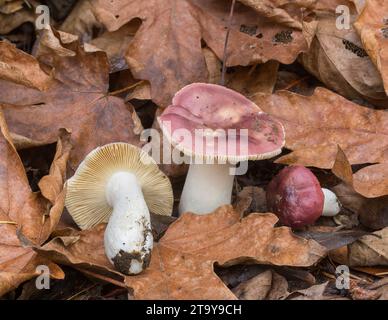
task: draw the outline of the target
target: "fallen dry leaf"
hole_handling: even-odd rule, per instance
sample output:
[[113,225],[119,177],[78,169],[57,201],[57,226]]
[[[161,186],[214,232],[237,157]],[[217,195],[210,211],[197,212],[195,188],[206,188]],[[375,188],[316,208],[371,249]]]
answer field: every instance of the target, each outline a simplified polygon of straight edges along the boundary
[[232,290],[237,297],[241,300],[279,300],[283,299],[288,296],[288,283],[286,279],[282,276],[271,270],[268,270],[242,283]]
[[367,198],[354,191],[353,187],[345,183],[341,183],[331,189],[334,191],[338,198],[342,206],[352,212],[356,213],[361,224],[370,229],[377,230],[381,229],[388,226],[388,196],[381,197],[375,198]]
[[97,19],[94,14],[92,7],[92,3],[88,0],[79,0],[73,9],[59,28],[62,31],[72,34],[77,35],[83,43],[92,41],[95,36],[95,31],[103,29],[102,25]]
[[365,203],[361,208],[359,215],[359,219],[362,224],[367,227],[371,229],[376,230],[388,227],[388,196],[384,196],[386,197],[381,197],[373,199],[366,199]]
[[388,275],[388,267],[354,267],[353,265],[352,269],[353,269],[360,272],[377,277],[381,277],[380,278]]
[[316,1],[315,10],[319,12],[323,11],[324,12],[335,12],[337,7],[340,5],[344,5],[352,9],[354,2],[353,0],[318,0],[320,1]]
[[0,1],[0,13],[6,14],[10,14],[18,11],[22,9],[24,1],[22,0],[14,0],[10,1],[8,0],[6,1]]
[[4,12],[0,11],[0,34],[5,34],[9,33],[24,23],[34,23],[36,18],[34,13],[33,10],[29,9],[20,9],[22,10],[17,10],[13,12]]
[[375,290],[377,291],[379,295],[379,299],[377,300],[388,300],[388,277],[384,277],[384,278],[372,284],[367,287],[370,290]]
[[263,64],[251,66],[252,67],[237,67],[233,70],[226,77],[226,86],[234,90],[239,92],[249,98],[254,96],[259,93],[272,93],[276,83],[279,63],[275,61],[270,61]]
[[[312,240],[307,240],[294,236],[290,229],[285,227],[273,228],[278,219],[272,214],[252,214],[248,217],[240,220],[240,215],[229,206],[225,206],[220,208],[213,213],[205,216],[200,216],[189,213],[185,214],[172,224],[159,242],[154,245],[150,267],[140,275],[125,278],[126,285],[134,290],[135,299],[236,299],[235,295],[230,291],[214,272],[213,265],[216,261],[220,266],[227,266],[246,262],[262,264],[297,266],[309,266],[318,262],[325,254],[325,249]],[[99,270],[104,269],[112,272],[111,267],[105,256],[103,246],[104,225],[92,230],[81,232],[68,238],[56,238],[42,248],[50,258],[59,263],[73,264],[79,267],[92,266]]]
[[373,233],[373,234],[364,236],[354,243],[349,246],[348,258],[350,266],[388,266],[388,227],[381,230]]
[[388,9],[388,3],[384,0],[366,0],[365,5],[360,15],[354,25],[361,38],[363,44],[366,50],[379,71],[380,71],[384,84],[386,94],[388,95],[388,19],[387,15]]
[[367,288],[366,287],[365,283],[351,279],[350,282],[349,294],[353,300],[377,300],[381,295],[381,293],[376,290],[371,290]]
[[59,264],[73,266],[81,270],[85,269],[85,270],[94,274],[106,276],[108,280],[115,280],[124,283],[124,276],[115,270],[106,257],[104,248],[103,239],[105,228],[105,224],[101,224],[90,230],[86,230],[81,232],[68,228],[64,230],[60,230],[56,231],[55,236],[51,241],[37,251],[47,258]]
[[332,228],[332,230],[327,232],[309,231],[305,231],[297,232],[297,235],[307,239],[312,239],[321,245],[327,248],[327,250],[334,250],[340,248],[344,246],[352,243],[356,241],[367,233],[367,232],[360,230],[334,230],[337,228]]
[[253,212],[267,212],[266,194],[265,189],[253,186],[249,186],[243,188],[238,194],[234,204],[235,211],[239,212],[241,216],[245,216]]
[[33,248],[42,244],[47,239],[58,223],[64,206],[64,195],[63,184],[65,179],[66,163],[68,159],[71,147],[68,134],[62,134],[57,145],[57,150],[49,174],[40,181],[40,192],[36,193],[32,192],[22,163],[10,139],[10,135],[6,126],[2,112],[0,110],[0,191],[1,195],[0,200],[0,296],[27,280],[39,274],[36,270],[37,265],[47,265],[51,272],[51,276],[55,278],[63,278],[64,274],[60,268],[43,257],[37,255]]
[[367,198],[376,198],[388,195],[388,163],[378,164],[362,168],[353,175],[352,168],[348,159],[344,151],[339,146],[335,162],[332,169],[333,173],[353,188],[357,192]]
[[[4,61],[1,54],[0,59],[0,65],[6,65],[0,72],[0,102],[4,107],[4,113],[11,132],[20,136],[36,144],[46,144],[54,142],[59,128],[65,128],[72,133],[71,138],[74,148],[71,153],[70,161],[71,169],[74,170],[87,153],[98,146],[113,142],[121,141],[139,145],[139,140],[134,132],[135,128],[133,106],[126,104],[122,99],[108,95],[109,67],[105,53],[89,47],[81,48],[76,38],[68,34],[52,32],[51,30],[45,30],[40,42],[39,59],[53,66],[50,73],[45,72],[47,67],[36,71],[39,62],[34,58],[22,52],[6,42],[0,42],[0,51],[7,51],[10,58]],[[19,84],[22,83],[36,83],[35,76],[46,73],[51,79],[46,90],[42,91]],[[15,59],[23,58],[23,79],[16,73],[9,75],[5,70],[13,69],[17,70],[18,63]],[[47,79],[42,75],[43,80]]]
[[[336,20],[339,16],[334,13],[323,13],[318,16],[318,25],[316,34],[309,51],[301,55],[300,60],[305,68],[325,84],[329,88],[334,90],[349,99],[366,99],[377,104],[384,105],[388,105],[388,99],[385,93],[382,81],[379,73],[366,52],[363,48],[361,41],[355,30],[351,27],[348,29],[339,29],[336,25]],[[352,14],[350,23],[352,24],[357,15]]]
[[[277,61],[268,61],[266,63],[243,67],[241,66],[230,68],[225,76],[225,86],[239,92],[249,98],[259,93],[272,93],[276,83],[279,64]],[[208,71],[208,79],[207,83],[219,84],[221,82],[222,72],[222,63],[218,58],[213,51],[206,47],[202,51],[205,58],[206,64]]]
[[344,182],[342,182],[337,185],[333,187],[332,186],[332,191],[335,193],[341,204],[344,207],[350,211],[359,214],[361,209],[365,202],[366,198],[357,193],[350,185]]
[[322,168],[331,169],[336,159],[338,145],[345,152],[351,164],[378,163],[388,163],[388,113],[384,110],[375,110],[360,106],[324,88],[317,88],[312,96],[303,96],[285,91],[281,91],[272,95],[257,95],[252,99],[261,109],[275,117],[284,125],[286,133],[286,148],[291,149],[291,153],[279,158],[276,162],[286,164],[297,164]]
[[116,31],[112,32],[106,31],[100,36],[90,41],[90,43],[102,50],[107,54],[109,60],[111,73],[119,71],[128,69],[128,67],[125,59],[125,55],[127,48],[128,43],[132,40],[134,35],[138,29],[140,24],[135,20],[125,25]]
[[[316,0],[306,0],[292,1],[295,3],[290,3],[290,1],[280,0],[238,0],[247,6],[252,8],[261,15],[272,20],[277,23],[282,24],[289,27],[299,29],[303,28],[300,17],[301,13],[300,9],[312,8],[316,5]],[[288,13],[287,9],[290,11]]]
[[[129,45],[126,57],[128,65],[136,78],[149,81],[151,85],[151,92],[154,102],[162,107],[166,107],[170,104],[173,94],[185,85],[194,82],[204,82],[207,78],[207,72],[205,60],[201,50],[201,38],[215,52],[219,59],[223,58],[227,19],[230,9],[223,1],[217,0],[171,0],[133,1],[117,0],[113,2],[105,0],[95,1],[94,10],[99,21],[103,23],[110,32],[116,31],[131,20],[139,17],[142,21],[142,25]],[[307,50],[312,31],[313,25],[299,19],[299,24],[306,28],[306,32],[275,23],[276,17],[268,18],[261,16],[252,9],[237,3],[234,16],[228,51],[228,66],[245,65],[265,62],[271,59],[286,63],[290,63],[294,61],[299,53]],[[302,8],[299,8],[299,17],[302,16]]]
[[351,1],[354,5],[356,7],[356,11],[359,13],[361,13],[365,5],[365,1],[367,0],[351,0]]
[[343,264],[346,264],[352,267],[365,267],[384,266],[388,266],[388,227],[381,230],[364,236],[359,239],[359,240],[348,246],[337,249],[330,252],[330,256],[336,261]]
[[78,36],[82,43],[89,43],[94,45],[103,51],[105,51],[108,57],[110,65],[110,71],[115,72],[129,68],[128,67],[124,58],[125,52],[129,43],[132,39],[139,27],[139,22],[134,20],[124,25],[116,31],[112,32],[107,32],[102,25],[97,19],[93,11],[92,3],[88,0],[82,0],[77,2],[77,3],[73,10],[60,27],[59,30]]
[[312,286],[309,288],[292,292],[287,298],[287,300],[349,300],[347,299],[337,295],[333,295],[326,292],[329,282],[324,283]]
[[0,71],[1,79],[6,81],[13,82],[16,84],[43,91],[49,86],[52,80],[50,76],[41,69],[38,61],[23,52],[23,51],[14,49],[12,45],[5,42],[0,42],[0,58],[1,56]]

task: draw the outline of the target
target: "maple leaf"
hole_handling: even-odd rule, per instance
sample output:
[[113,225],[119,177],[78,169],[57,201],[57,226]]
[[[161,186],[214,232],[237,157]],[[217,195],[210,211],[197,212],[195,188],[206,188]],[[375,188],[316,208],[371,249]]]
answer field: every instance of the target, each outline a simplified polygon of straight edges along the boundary
[[35,252],[33,248],[44,243],[56,226],[61,216],[64,205],[65,193],[63,189],[63,184],[65,179],[66,163],[68,159],[71,147],[68,134],[63,133],[58,141],[56,153],[48,175],[42,178],[39,184],[40,192],[32,192],[22,163],[13,145],[1,111],[0,112],[0,196],[0,296],[27,280],[37,275],[36,267],[43,264],[49,267],[52,278],[63,278],[64,274],[60,268]]
[[317,88],[312,96],[304,96],[282,90],[272,95],[257,95],[252,99],[262,110],[278,119],[284,125],[286,133],[286,147],[293,152],[279,158],[276,162],[287,164],[297,164],[322,168],[331,169],[336,158],[338,145],[345,152],[351,164],[378,163],[388,163],[388,113],[384,110],[375,110],[360,106],[324,88]]
[[[318,262],[325,254],[326,250],[313,240],[307,240],[293,235],[290,228],[285,227],[273,228],[278,219],[274,214],[252,214],[240,221],[240,214],[234,211],[230,205],[218,208],[214,213],[203,216],[186,213],[171,225],[159,242],[154,244],[150,266],[146,271],[139,275],[125,277],[125,284],[134,290],[134,296],[138,299],[236,299],[236,297],[216,275],[213,267],[214,263],[225,266],[247,262],[251,263],[296,266],[310,266]],[[117,277],[117,273],[113,270],[104,253],[103,236],[105,229],[105,225],[100,225],[93,229],[56,238],[41,248],[40,252],[46,252],[46,256],[60,263],[69,264],[88,269],[94,268],[93,273],[99,272],[104,269]]]
[[[116,0],[112,1],[98,0],[94,3],[94,9],[98,20],[111,32],[115,31],[134,19],[139,18],[143,21],[132,41],[128,45],[126,60],[135,78],[143,80],[148,80],[151,84],[152,99],[161,107],[168,106],[174,93],[189,83],[198,82],[207,82],[207,70],[205,60],[201,48],[201,39],[206,43],[219,59],[223,58],[226,29],[230,6],[226,5],[224,1],[214,0],[152,0],[148,1],[132,0]],[[299,53],[308,49],[308,44],[313,34],[313,22],[309,23],[303,22],[306,32],[277,23],[267,17],[262,16],[252,9],[237,2],[235,10],[228,48],[228,66],[245,65],[265,62],[272,59],[287,64],[293,62]],[[302,8],[298,9],[293,20],[302,24]]]
[[361,38],[363,44],[366,50],[379,71],[380,71],[384,84],[386,94],[388,95],[388,18],[387,14],[388,10],[388,5],[387,1],[381,0],[367,0],[361,13],[354,25]]
[[41,145],[55,142],[59,128],[65,128],[72,132],[71,138],[74,148],[71,153],[70,160],[71,169],[75,169],[86,154],[98,146],[113,142],[128,142],[136,145],[140,144],[138,137],[133,130],[140,130],[138,120],[132,106],[125,103],[122,99],[108,95],[109,77],[109,65],[105,53],[89,46],[81,48],[76,37],[68,34],[55,32],[50,30],[44,31],[40,44],[39,61],[27,54],[22,52],[7,42],[0,42],[0,105],[3,104],[4,113],[11,132],[17,136],[16,145],[20,142],[29,145]]

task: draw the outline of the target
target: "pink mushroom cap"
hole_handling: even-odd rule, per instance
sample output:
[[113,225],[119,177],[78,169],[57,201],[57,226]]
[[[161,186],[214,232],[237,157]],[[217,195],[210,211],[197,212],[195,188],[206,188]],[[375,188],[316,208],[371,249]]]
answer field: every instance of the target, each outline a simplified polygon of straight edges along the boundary
[[200,83],[195,83],[185,87],[176,93],[172,101],[172,105],[165,109],[158,120],[164,134],[173,146],[187,155],[192,156],[227,160],[232,161],[257,160],[271,158],[279,154],[285,142],[285,132],[282,124],[271,116],[263,112],[257,105],[237,92],[219,85]]
[[310,170],[302,166],[291,166],[283,169],[272,179],[267,188],[266,196],[268,209],[279,217],[280,222],[285,225],[294,228],[298,228],[312,224],[321,216],[324,204],[324,196],[319,181]]

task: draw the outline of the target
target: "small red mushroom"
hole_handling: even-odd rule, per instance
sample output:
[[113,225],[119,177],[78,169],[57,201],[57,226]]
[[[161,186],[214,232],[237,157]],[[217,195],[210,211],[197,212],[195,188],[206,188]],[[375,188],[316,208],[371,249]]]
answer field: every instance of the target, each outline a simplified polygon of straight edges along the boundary
[[299,228],[314,223],[322,214],[324,206],[324,194],[318,180],[310,170],[302,166],[291,166],[283,169],[271,181],[268,186],[266,196],[268,209],[279,217],[280,222],[285,225],[294,228]]

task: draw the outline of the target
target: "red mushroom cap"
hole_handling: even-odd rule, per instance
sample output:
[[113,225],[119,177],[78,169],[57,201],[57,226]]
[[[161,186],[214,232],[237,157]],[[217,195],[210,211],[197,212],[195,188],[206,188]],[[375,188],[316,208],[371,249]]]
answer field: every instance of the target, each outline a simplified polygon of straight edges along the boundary
[[[166,108],[158,120],[163,131],[173,146],[187,155],[194,156],[238,161],[263,159],[270,158],[280,153],[285,141],[284,129],[281,123],[264,112],[255,104],[239,93],[219,85],[200,83],[194,83],[183,88],[173,98],[172,105]],[[198,129],[208,130],[214,139],[214,143],[207,144],[206,139],[209,135],[198,136]],[[183,139],[181,135],[175,135],[179,130],[189,133],[193,139]],[[236,148],[228,147],[230,142],[235,143]],[[217,129],[221,131],[225,134],[218,134]]]
[[302,166],[291,166],[283,169],[272,179],[267,188],[266,196],[268,209],[279,217],[280,222],[285,225],[294,228],[299,228],[314,223],[322,214],[324,203],[324,196],[319,181],[310,170]]

